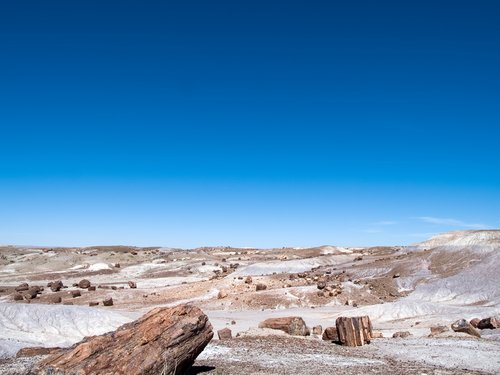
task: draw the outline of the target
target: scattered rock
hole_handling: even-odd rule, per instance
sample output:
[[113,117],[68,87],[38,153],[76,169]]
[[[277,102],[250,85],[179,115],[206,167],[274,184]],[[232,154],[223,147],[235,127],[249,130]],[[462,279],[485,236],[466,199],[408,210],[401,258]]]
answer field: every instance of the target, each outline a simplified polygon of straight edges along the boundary
[[91,282],[89,280],[85,279],[81,280],[78,284],[78,287],[83,289],[87,289],[91,286]]
[[319,281],[317,284],[317,288],[321,290],[322,290],[326,287],[326,283],[323,281]]
[[478,324],[481,320],[482,319],[476,318],[475,318],[471,320],[470,321],[469,323],[475,328],[477,328]]
[[96,286],[89,286],[88,289],[88,291],[95,291],[96,290]]
[[114,267],[116,268],[120,268],[121,267],[120,263],[115,263]]
[[94,306],[98,306],[99,304],[99,302],[89,302],[89,306],[91,307]]
[[400,274],[399,273],[395,273],[392,277],[393,278],[399,278],[400,276]]
[[284,331],[286,333],[290,335],[301,336],[306,336],[309,331],[304,321],[301,317],[295,317],[291,317],[271,318],[264,321],[259,324],[259,328],[266,328]]
[[441,334],[441,333],[449,331],[449,328],[446,326],[439,325],[437,326],[431,326],[430,329],[430,335],[428,336],[432,337]]
[[244,282],[247,284],[252,284],[253,280],[251,276],[248,276],[246,277]]
[[231,329],[227,328],[223,328],[225,329],[218,330],[217,332],[219,340],[223,340],[232,339],[232,333]]
[[378,331],[373,331],[371,335],[372,340],[373,339],[378,338],[384,338],[383,333]]
[[322,326],[320,325],[316,325],[318,326],[314,326],[312,330],[312,333],[316,335],[321,335],[323,330],[322,331]]
[[137,286],[136,282],[132,281],[128,281],[128,283],[129,287],[133,289],[137,288]]
[[59,296],[49,296],[48,302],[54,304],[60,303],[62,302],[62,298]]
[[336,319],[336,326],[340,344],[348,346],[361,346],[366,343],[370,343],[372,332],[372,325],[369,316],[361,316],[359,317],[340,317]]
[[500,318],[494,317],[488,317],[490,318],[486,318],[479,321],[477,325],[477,328],[482,329],[493,329],[500,328]]
[[81,294],[80,290],[75,290],[70,292],[72,297],[73,298],[80,297],[81,295]]
[[222,299],[227,297],[228,295],[228,293],[224,290],[220,290],[218,294],[218,299]]
[[324,331],[322,337],[323,340],[328,341],[333,341],[337,342],[338,341],[338,337],[337,328],[335,327],[326,327]]
[[18,292],[25,291],[29,290],[29,285],[27,283],[23,283],[21,284],[15,288],[15,292],[16,291]]
[[256,284],[256,291],[260,291],[265,290],[267,289],[267,285],[261,283],[257,283],[259,284]]
[[116,331],[99,336],[88,337],[79,343],[61,353],[54,354],[37,364],[38,375],[73,374],[125,374],[129,375],[156,374],[172,375],[177,374],[185,374],[198,356],[213,337],[212,327],[206,315],[197,307],[183,304],[172,308],[156,308],[137,320],[122,326]]
[[50,283],[50,288],[52,292],[56,292],[60,291],[60,289],[64,286],[61,280],[59,280]]
[[13,300],[15,301],[19,301],[23,300],[23,296],[19,293],[17,293],[17,292],[13,294]]
[[109,298],[104,299],[102,303],[103,303],[104,306],[113,306],[113,299],[111,297],[107,297]]
[[480,337],[481,337],[481,335],[477,329],[475,328],[469,323],[464,319],[460,319],[455,322],[451,325],[452,330],[456,332],[461,332],[466,333],[473,336]]
[[409,331],[397,331],[399,332],[395,332],[392,336],[394,338],[406,338],[412,335],[411,334]]
[[235,325],[236,323],[235,319],[234,321],[233,319],[231,322],[231,325]]

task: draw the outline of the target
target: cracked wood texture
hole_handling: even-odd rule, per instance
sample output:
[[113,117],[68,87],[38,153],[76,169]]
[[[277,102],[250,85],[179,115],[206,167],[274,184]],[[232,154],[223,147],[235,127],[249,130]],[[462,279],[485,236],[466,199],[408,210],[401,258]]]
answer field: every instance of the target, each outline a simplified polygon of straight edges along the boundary
[[371,341],[372,335],[372,325],[369,316],[362,316],[360,317],[339,317],[336,321],[336,325],[339,341],[342,345],[349,346],[360,346]]

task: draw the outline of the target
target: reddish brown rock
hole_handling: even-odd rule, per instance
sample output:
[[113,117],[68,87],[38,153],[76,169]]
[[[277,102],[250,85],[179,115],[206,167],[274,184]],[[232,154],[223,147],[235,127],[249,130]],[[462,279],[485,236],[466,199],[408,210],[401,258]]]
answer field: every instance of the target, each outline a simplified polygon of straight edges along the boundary
[[271,318],[264,321],[259,324],[259,328],[266,328],[284,331],[285,332],[290,335],[301,336],[306,336],[309,332],[309,331],[304,321],[301,317],[295,317],[291,317]]
[[29,285],[27,283],[23,283],[21,284],[15,288],[15,291],[19,292],[23,291],[27,291],[29,289]]
[[316,335],[321,335],[323,330],[321,325],[316,325],[318,326],[314,326],[312,330],[312,333]]
[[110,297],[107,298],[102,301],[102,302],[104,306],[113,306],[114,303],[112,298]]
[[51,303],[55,303],[53,304],[61,303],[62,299],[60,296],[57,296],[53,295],[55,296],[50,296],[48,300],[50,304]]
[[369,343],[371,339],[372,329],[372,325],[369,316],[361,316],[359,317],[341,317],[337,318],[336,322],[336,326],[339,338],[339,342],[343,345],[350,346],[360,346],[366,343]]
[[328,341],[333,341],[337,342],[338,341],[338,337],[337,328],[335,327],[326,327],[324,331],[322,337],[323,340]]
[[228,295],[228,293],[224,290],[220,290],[218,294],[218,299],[222,299],[227,297]]
[[225,329],[218,330],[217,332],[219,340],[223,340],[232,339],[232,333],[231,329],[227,328],[223,328]]
[[13,294],[13,300],[16,301],[20,301],[24,299],[23,296],[24,295],[20,295],[22,294],[16,292],[16,293]]
[[46,375],[78,374],[82,375],[99,374],[124,374],[128,375],[163,374],[167,375],[184,374],[213,337],[212,327],[206,315],[197,307],[183,304],[172,308],[156,308],[134,322],[126,324],[114,331],[100,336],[88,337],[79,343],[70,348],[41,361],[38,365],[37,374]]
[[253,280],[251,276],[248,276],[246,277],[244,282],[247,284],[252,284]]
[[464,319],[462,319],[455,322],[451,325],[452,331],[466,333],[473,336],[480,337],[481,337],[481,335],[477,329],[475,328],[469,323]]
[[482,319],[476,318],[475,318],[471,320],[470,321],[469,323],[475,328],[477,328],[478,324],[481,320]]
[[488,317],[490,318],[486,318],[479,321],[477,325],[477,328],[482,329],[493,329],[500,328],[500,318],[494,317]]
[[428,336],[432,337],[448,331],[449,331],[449,328],[446,326],[439,325],[437,326],[431,326],[430,329],[430,335]]
[[60,289],[64,286],[61,280],[59,280],[50,283],[50,288],[52,292],[56,292],[60,291]]
[[128,283],[129,287],[134,289],[138,287],[137,286],[136,282],[132,281],[129,281]]
[[88,289],[88,291],[95,291],[96,290],[96,286],[89,286]]
[[323,281],[319,281],[317,284],[317,288],[321,290],[325,289],[326,285],[327,284]]
[[392,336],[394,338],[406,338],[412,335],[411,334],[409,331],[397,331],[399,332],[395,332]]
[[73,299],[74,298],[79,297],[81,296],[81,292],[78,290],[73,290],[75,291],[71,291],[70,293]]
[[261,283],[257,283],[259,284],[256,284],[256,291],[260,291],[265,290],[267,289],[267,285]]
[[82,279],[78,284],[78,287],[83,289],[87,289],[91,286],[91,282],[90,281],[86,279]]
[[90,303],[89,301],[89,306],[91,307],[100,305],[99,304],[99,302],[95,301],[91,301]]
[[26,347],[28,348],[23,348],[19,350],[16,354],[16,357],[30,357],[42,355],[46,355],[53,354],[58,352],[62,349],[58,347],[47,348],[45,347]]

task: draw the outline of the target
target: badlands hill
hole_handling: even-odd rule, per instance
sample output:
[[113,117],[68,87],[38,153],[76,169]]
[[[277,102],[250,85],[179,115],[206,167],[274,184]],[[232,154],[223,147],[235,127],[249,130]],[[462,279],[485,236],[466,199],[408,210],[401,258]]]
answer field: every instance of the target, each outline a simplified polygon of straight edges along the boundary
[[[242,249],[222,247],[201,248],[188,250],[156,247],[140,248],[122,246],[78,248],[35,248],[8,246],[0,248],[0,359],[0,374],[28,373],[33,360],[12,358],[20,348],[34,346],[68,346],[90,335],[102,334],[137,318],[157,306],[172,306],[182,303],[193,303],[207,314],[215,330],[229,327],[236,338],[226,341],[213,340],[196,360],[194,373],[250,374],[255,373],[281,374],[285,373],[324,374],[338,372],[349,374],[382,373],[406,374],[411,373],[500,373],[500,329],[482,330],[480,338],[450,331],[428,338],[431,326],[442,325],[449,327],[455,320],[491,317],[500,314],[500,230],[446,232],[412,246],[353,248],[329,246],[301,249]],[[385,336],[359,348],[344,348],[316,337],[297,338],[256,327],[268,317],[301,316],[309,326],[333,327],[338,316],[370,315],[375,330]],[[15,291],[23,283],[44,288],[31,298],[23,291]],[[393,339],[392,334],[399,331],[407,331],[412,335],[404,339]],[[63,287],[52,290],[47,284],[61,280]],[[95,288],[81,288],[77,284],[87,279]],[[111,297],[113,306],[103,306],[103,301]]]

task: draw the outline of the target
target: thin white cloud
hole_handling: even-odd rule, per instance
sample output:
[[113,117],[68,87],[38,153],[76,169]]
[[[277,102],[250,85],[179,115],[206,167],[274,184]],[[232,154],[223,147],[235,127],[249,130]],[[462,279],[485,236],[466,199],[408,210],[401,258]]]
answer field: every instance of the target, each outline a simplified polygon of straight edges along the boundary
[[449,218],[441,218],[426,216],[421,217],[417,217],[416,219],[420,220],[420,221],[436,225],[440,225],[460,227],[474,229],[485,229],[490,227],[486,225],[479,223],[467,223],[457,219]]
[[398,223],[397,221],[393,221],[388,220],[384,221],[380,221],[372,223],[374,225],[382,225],[380,226],[394,225]]

